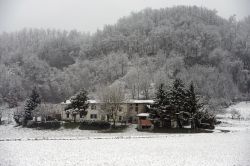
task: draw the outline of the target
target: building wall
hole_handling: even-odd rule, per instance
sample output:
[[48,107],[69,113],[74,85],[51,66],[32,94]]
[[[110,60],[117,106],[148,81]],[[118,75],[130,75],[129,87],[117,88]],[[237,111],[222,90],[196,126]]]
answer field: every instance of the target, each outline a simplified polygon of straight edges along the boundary
[[132,123],[136,123],[137,122],[137,118],[136,116],[137,114],[145,112],[145,108],[146,104],[138,103],[127,103],[128,120],[128,121]]
[[[138,103],[139,104],[133,103],[125,103],[121,105],[121,108],[118,112],[117,121],[124,121],[134,123],[138,122],[137,121],[136,115],[139,113],[145,112],[145,108],[146,104]],[[88,113],[87,114],[84,118],[80,118],[80,116],[78,113],[76,116],[76,121],[87,120],[108,120],[107,115],[102,109],[101,111],[101,105],[98,103],[90,103],[88,110],[87,108]],[[68,119],[66,113],[63,108],[62,111],[62,120],[73,120],[73,117],[70,113]],[[63,104],[64,109],[66,105],[67,104]]]

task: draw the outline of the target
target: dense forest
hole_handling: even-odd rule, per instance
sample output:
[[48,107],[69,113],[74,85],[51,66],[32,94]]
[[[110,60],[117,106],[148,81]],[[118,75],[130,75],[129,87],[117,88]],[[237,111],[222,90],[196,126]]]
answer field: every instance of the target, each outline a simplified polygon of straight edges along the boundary
[[82,88],[87,89],[93,98],[100,88],[119,82],[125,87],[127,98],[145,99],[152,98],[160,84],[170,85],[175,78],[180,78],[187,86],[192,81],[199,94],[205,97],[206,101],[213,105],[220,104],[227,104],[232,101],[249,99],[250,91],[250,16],[242,20],[238,21],[235,16],[225,19],[217,15],[216,11],[198,7],[191,7],[180,6],[156,10],[148,8],[120,19],[115,25],[106,25],[103,29],[91,34],[75,31],[62,31],[46,29],[24,29],[17,32],[0,34],[0,103],[6,102],[14,107],[16,101],[23,101],[31,91],[32,87],[37,87],[43,101],[57,103],[69,98]]

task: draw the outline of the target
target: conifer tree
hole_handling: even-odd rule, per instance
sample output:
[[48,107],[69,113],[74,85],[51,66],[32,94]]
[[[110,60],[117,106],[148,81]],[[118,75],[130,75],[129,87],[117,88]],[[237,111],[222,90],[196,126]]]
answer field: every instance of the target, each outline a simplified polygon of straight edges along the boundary
[[151,112],[151,116],[154,118],[159,118],[161,113],[165,106],[165,103],[166,93],[164,89],[164,84],[160,84],[160,85],[156,93],[155,99],[154,100],[154,104],[152,105]]
[[170,96],[170,100],[172,108],[176,114],[177,113],[178,113],[185,110],[184,105],[185,107],[186,97],[186,91],[184,87],[184,85],[180,79],[176,79],[173,84],[173,86],[171,90]]
[[32,92],[30,96],[26,101],[25,106],[25,112],[24,117],[26,123],[27,121],[28,120],[32,120],[32,113],[35,109],[41,102],[41,100],[40,96],[37,91],[36,87],[32,89]]
[[79,92],[69,100],[72,102],[65,108],[65,112],[67,110],[72,110],[71,113],[72,114],[74,118],[74,123],[76,120],[76,115],[79,114],[80,114],[80,117],[85,116],[86,116],[87,112],[88,111],[86,111],[89,105],[88,100],[88,92],[86,90],[82,89],[83,90],[79,90],[81,91]]
[[157,108],[161,108],[164,107],[166,95],[166,93],[164,89],[164,84],[160,84],[159,88],[156,93],[156,96],[154,100],[154,104],[153,107]]
[[162,122],[162,127],[163,127],[168,123],[165,121],[170,120],[171,113],[170,110],[169,93],[165,90],[164,85],[165,84],[160,84],[159,88],[156,93],[156,98],[155,96],[154,103],[150,111],[152,118],[160,118]]
[[182,128],[182,124],[179,114],[185,111],[186,99],[186,89],[185,91],[184,85],[180,79],[175,79],[173,86],[170,93],[170,102],[172,113],[172,115],[176,115],[177,121],[179,127]]
[[200,104],[199,99],[195,93],[194,87],[193,83],[191,83],[188,91],[187,92],[187,97],[186,108],[189,113],[190,113],[191,123],[191,128],[195,128],[199,126],[197,126],[198,121],[197,119],[199,111],[203,106],[203,103],[201,103]]

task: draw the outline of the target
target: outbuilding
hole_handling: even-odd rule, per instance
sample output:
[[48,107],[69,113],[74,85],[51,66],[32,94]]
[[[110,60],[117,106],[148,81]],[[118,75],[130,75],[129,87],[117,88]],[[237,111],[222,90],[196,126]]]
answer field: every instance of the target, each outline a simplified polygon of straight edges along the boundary
[[151,123],[150,114],[148,113],[141,113],[137,115],[138,120],[137,123],[137,129],[142,131],[145,130],[153,130],[154,126],[152,122]]

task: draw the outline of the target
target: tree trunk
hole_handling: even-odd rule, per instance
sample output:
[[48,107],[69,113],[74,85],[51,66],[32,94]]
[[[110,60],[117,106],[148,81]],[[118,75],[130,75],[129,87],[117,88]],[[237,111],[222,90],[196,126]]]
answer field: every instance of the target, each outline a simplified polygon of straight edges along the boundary
[[191,129],[195,129],[196,127],[194,119],[192,117],[191,122]]
[[117,126],[116,125],[116,121],[114,117],[113,119],[113,127]]
[[183,126],[181,121],[179,117],[177,117],[177,123],[179,128],[183,128]]
[[200,121],[197,119],[195,119],[194,122],[196,128],[199,128],[200,126]]

